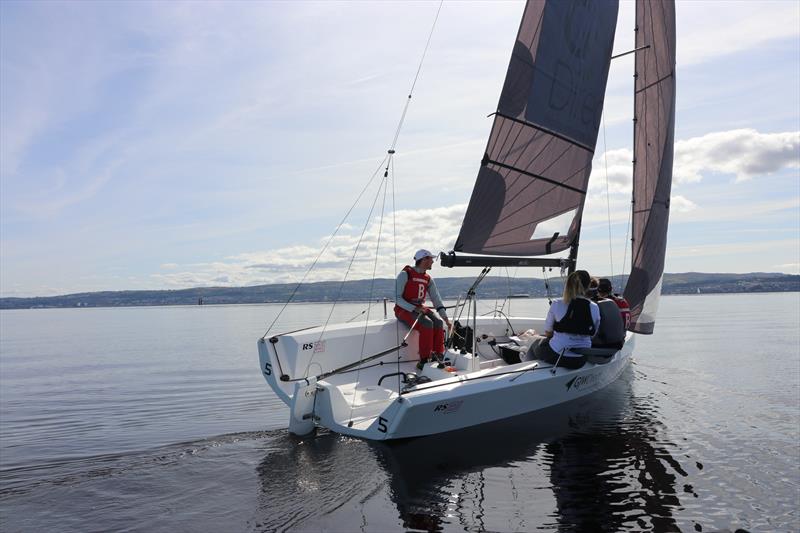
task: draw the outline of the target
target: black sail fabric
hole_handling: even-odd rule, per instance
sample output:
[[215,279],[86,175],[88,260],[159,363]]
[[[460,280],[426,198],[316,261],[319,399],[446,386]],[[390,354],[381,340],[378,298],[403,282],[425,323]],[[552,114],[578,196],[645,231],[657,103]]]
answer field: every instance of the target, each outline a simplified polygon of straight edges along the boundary
[[543,255],[562,251],[570,247],[577,237],[600,122],[618,11],[618,2],[605,0],[588,0],[580,2],[553,0],[529,0],[525,9],[484,157],[454,251],[493,255]]
[[632,260],[631,274],[624,292],[631,309],[631,331],[647,334],[653,333],[663,275],[672,177],[676,86],[675,73],[675,6],[673,0],[636,0],[636,47],[650,46],[636,56],[634,168],[633,181]]

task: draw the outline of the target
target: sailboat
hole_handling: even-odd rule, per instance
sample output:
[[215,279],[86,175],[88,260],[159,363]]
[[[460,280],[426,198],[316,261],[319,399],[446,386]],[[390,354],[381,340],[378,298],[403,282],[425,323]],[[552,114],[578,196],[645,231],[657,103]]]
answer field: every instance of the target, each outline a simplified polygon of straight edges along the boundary
[[322,326],[260,338],[258,342],[260,369],[268,384],[290,408],[289,432],[302,436],[321,426],[339,433],[372,440],[387,440],[423,436],[466,428],[547,408],[596,392],[616,380],[630,362],[637,334],[653,334],[663,275],[672,173],[675,98],[675,13],[673,0],[636,0],[635,49],[634,95],[634,140],[631,271],[624,292],[632,314],[623,348],[591,351],[583,368],[569,369],[534,361],[498,355],[497,346],[515,339],[527,329],[543,330],[544,318],[504,316],[478,316],[476,298],[479,282],[492,266],[554,267],[571,272],[576,268],[582,214],[599,129],[616,27],[618,4],[606,0],[575,2],[529,0],[524,10],[492,128],[465,217],[453,250],[440,258],[447,267],[483,267],[482,273],[459,304],[467,313],[463,343],[448,350],[446,364],[433,362],[416,371],[417,334],[393,318]]

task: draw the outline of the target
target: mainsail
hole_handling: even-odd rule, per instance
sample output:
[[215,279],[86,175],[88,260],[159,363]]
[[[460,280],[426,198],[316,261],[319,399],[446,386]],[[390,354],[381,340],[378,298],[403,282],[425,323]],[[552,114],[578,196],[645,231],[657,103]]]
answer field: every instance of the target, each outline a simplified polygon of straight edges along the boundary
[[631,307],[631,331],[648,334],[653,333],[663,274],[668,222],[673,160],[675,101],[675,7],[673,1],[636,0],[636,48],[650,46],[636,54],[633,197],[632,238],[632,259],[631,274],[623,293]]
[[599,128],[617,18],[618,2],[605,0],[575,2],[529,0],[525,9],[482,164],[454,250],[458,252],[507,256],[530,256],[556,253],[571,247],[578,237],[589,175]]

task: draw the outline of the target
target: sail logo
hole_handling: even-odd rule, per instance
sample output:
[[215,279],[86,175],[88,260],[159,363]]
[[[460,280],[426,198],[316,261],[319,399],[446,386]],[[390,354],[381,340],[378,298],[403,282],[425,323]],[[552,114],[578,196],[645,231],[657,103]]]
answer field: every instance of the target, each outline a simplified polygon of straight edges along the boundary
[[457,412],[463,404],[463,400],[454,401],[440,404],[439,404],[434,408],[434,412],[439,413],[447,414]]
[[590,388],[595,386],[599,383],[600,379],[600,374],[588,374],[590,375],[578,376],[570,380],[565,384],[568,391],[571,390],[580,390]]

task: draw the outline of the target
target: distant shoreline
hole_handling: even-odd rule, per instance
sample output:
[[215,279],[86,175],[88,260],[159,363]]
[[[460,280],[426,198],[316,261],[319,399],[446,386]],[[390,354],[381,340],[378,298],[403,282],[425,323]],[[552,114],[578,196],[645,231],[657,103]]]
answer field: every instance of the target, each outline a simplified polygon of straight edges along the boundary
[[[255,306],[268,305],[276,306],[285,304],[287,302],[244,302],[240,303],[226,302],[224,303],[211,303],[200,306],[196,304],[183,303],[161,304],[117,305],[112,306],[106,305],[89,306],[31,307],[0,307],[0,311],[35,310],[82,309],[110,309],[114,308],[125,309],[148,308],[191,307]],[[662,294],[662,297],[680,296],[695,297],[728,295],[729,296],[763,294],[780,294],[800,292],[799,290],[762,291],[702,293],[680,293]],[[304,305],[334,304],[334,301],[292,301],[289,305],[295,306]],[[335,304],[368,304],[370,300],[340,300]],[[510,298],[515,302],[529,300],[544,300],[548,296],[531,296],[527,298]],[[394,303],[390,299],[388,312],[392,315]],[[381,305],[382,299],[370,302],[374,305]],[[456,299],[445,298],[445,302],[455,302]],[[495,300],[487,297],[483,300]]]
[[[305,284],[298,289],[295,284],[275,284],[246,287],[213,287],[170,290],[107,291],[44,297],[0,297],[0,309],[78,308],[91,307],[138,307],[155,306],[245,304],[283,304],[293,295],[292,303],[329,303],[335,301],[342,303],[380,302],[385,297],[392,301],[394,294],[394,279],[377,279],[340,282],[318,282]],[[767,293],[782,292],[800,292],[800,275],[769,273],[730,274],[700,273],[683,273],[679,274],[665,274],[662,289],[662,295]],[[533,298],[553,297],[560,295],[562,286],[560,278],[550,279],[546,285],[544,280],[537,278],[515,278],[487,277],[478,288],[480,299],[501,299],[526,294]],[[455,300],[465,292],[474,281],[473,277],[437,278],[437,285],[444,300]],[[611,279],[615,287],[620,287],[624,281],[620,275]]]

